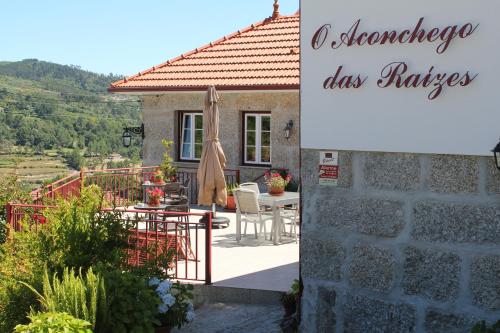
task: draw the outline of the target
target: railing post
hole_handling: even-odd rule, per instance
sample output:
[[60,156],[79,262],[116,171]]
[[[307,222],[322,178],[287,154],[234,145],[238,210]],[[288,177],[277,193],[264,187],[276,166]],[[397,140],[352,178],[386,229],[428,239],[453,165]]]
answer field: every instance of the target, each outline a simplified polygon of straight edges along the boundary
[[236,183],[239,184],[240,184],[240,170],[238,170],[240,169],[236,170]]
[[5,205],[6,211],[6,221],[7,235],[6,235],[9,239],[11,236],[11,229],[13,228],[12,223],[12,206],[10,202],[9,202]]
[[80,171],[80,194],[82,190],[83,192],[84,186],[84,172],[85,174],[84,168],[81,168]]
[[212,244],[212,212],[206,213],[205,234],[205,285],[212,285]]

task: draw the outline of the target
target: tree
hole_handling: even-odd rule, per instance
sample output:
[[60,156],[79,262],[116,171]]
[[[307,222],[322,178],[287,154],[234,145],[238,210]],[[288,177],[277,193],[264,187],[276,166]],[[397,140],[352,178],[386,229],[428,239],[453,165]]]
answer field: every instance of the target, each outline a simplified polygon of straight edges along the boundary
[[65,157],[66,162],[68,166],[76,170],[80,170],[84,165],[84,160],[79,149],[75,148],[71,152],[66,154]]

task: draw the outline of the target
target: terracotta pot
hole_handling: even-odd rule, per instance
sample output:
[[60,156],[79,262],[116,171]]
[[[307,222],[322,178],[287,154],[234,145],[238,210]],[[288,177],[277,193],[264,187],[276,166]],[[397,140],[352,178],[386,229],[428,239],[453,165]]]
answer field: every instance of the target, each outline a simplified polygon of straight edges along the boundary
[[284,194],[284,188],[276,188],[268,187],[268,193],[271,195],[275,196],[279,196]]
[[235,202],[234,197],[233,195],[228,195],[227,198],[226,210],[236,210],[236,206]]
[[171,182],[176,182],[177,181],[177,177],[175,176],[171,176],[169,177]]
[[158,198],[159,199],[154,199],[150,198],[148,204],[150,206],[159,206],[160,204],[160,199]]
[[162,327],[156,327],[155,329],[155,333],[170,333],[171,331],[171,327],[169,326],[166,326]]

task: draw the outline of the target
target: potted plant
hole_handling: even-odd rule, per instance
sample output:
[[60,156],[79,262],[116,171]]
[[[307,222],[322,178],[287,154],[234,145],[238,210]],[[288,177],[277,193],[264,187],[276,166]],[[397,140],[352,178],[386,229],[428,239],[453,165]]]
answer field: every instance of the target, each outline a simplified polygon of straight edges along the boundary
[[239,187],[239,184],[235,183],[232,184],[230,184],[226,187],[227,195],[227,203],[225,209],[231,211],[235,211],[236,209],[236,205],[233,193],[235,192],[233,191]]
[[163,155],[163,160],[160,166],[160,168],[166,178],[167,179],[171,182],[176,182],[177,180],[177,173],[176,168],[172,165],[173,161],[173,158],[171,157],[173,141],[168,141],[164,139],[163,141],[162,139],[162,145],[163,145],[165,149],[165,153]]
[[163,197],[164,193],[161,189],[157,188],[155,188],[147,191],[148,195],[148,205],[151,206],[159,206],[160,202],[160,199]]
[[267,172],[266,172],[264,176],[265,176],[265,182],[267,186],[269,195],[282,195],[284,192],[286,186],[287,186],[291,179],[291,175],[287,174],[283,177],[280,173],[276,172],[275,173]]
[[283,306],[284,310],[284,315],[280,325],[282,332],[298,332],[298,318],[297,314],[300,310],[299,311],[300,304],[299,281],[295,279],[289,292],[285,293],[281,296],[281,302]]
[[162,171],[158,168],[153,174],[150,179],[153,183],[158,184],[164,184],[164,176]]
[[195,316],[193,304],[191,300],[192,296],[191,290],[194,288],[190,285],[185,285],[178,283],[180,282],[173,283],[167,279],[162,281],[157,278],[150,278],[149,283],[150,287],[154,289],[160,301],[158,307],[158,313],[157,318],[160,324],[156,327],[155,332],[158,333],[169,333],[172,328],[175,327],[179,328],[184,324],[192,321]]

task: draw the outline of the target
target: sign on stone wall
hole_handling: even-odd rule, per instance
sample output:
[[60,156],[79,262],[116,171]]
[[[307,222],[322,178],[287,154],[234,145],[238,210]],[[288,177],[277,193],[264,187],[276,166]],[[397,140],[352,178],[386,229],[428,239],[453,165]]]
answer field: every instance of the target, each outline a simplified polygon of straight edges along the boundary
[[463,0],[426,0],[416,1],[386,0],[371,1],[361,0],[310,0],[301,2],[301,148],[325,149],[333,145],[336,149],[347,150],[457,154],[464,155],[488,155],[500,136],[500,101],[498,97],[500,70],[500,48],[497,42],[500,26],[497,15],[500,11],[500,0],[467,1]]
[[338,160],[338,155],[339,157],[338,151],[320,151],[319,170],[319,185],[338,186],[339,169]]

